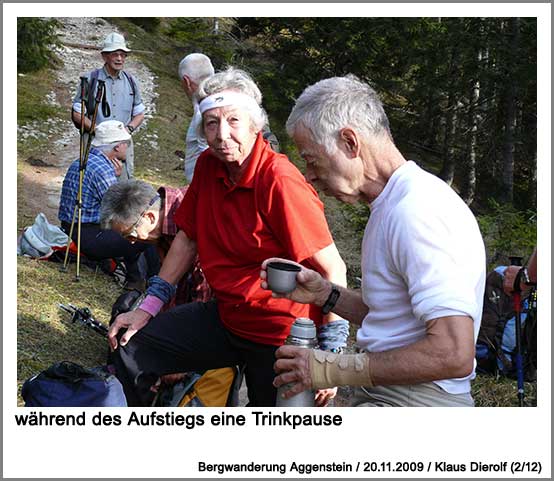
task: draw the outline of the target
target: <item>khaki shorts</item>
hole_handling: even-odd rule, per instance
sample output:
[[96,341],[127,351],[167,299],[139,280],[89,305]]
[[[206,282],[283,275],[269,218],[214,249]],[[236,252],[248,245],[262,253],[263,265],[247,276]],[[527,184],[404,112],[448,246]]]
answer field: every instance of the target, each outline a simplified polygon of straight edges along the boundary
[[433,382],[412,385],[380,386],[368,388],[362,387],[356,387],[351,402],[351,406],[372,407],[474,407],[474,402],[470,393],[454,394],[450,394]]

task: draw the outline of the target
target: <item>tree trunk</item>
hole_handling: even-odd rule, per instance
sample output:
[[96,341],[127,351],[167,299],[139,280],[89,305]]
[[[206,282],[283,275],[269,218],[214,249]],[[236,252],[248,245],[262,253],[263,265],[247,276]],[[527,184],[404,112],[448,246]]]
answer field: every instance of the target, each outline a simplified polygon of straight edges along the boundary
[[531,168],[530,176],[528,186],[527,197],[531,206],[536,210],[537,202],[537,162],[536,149],[535,151],[534,162],[532,163]]
[[458,74],[458,62],[460,55],[456,45],[451,52],[448,72],[450,80],[446,113],[443,149],[444,156],[442,169],[439,175],[448,185],[452,185],[455,171],[454,144],[457,115],[457,98],[455,78]]
[[456,121],[457,118],[456,111],[457,106],[454,98],[455,94],[452,88],[449,96],[448,105],[445,122],[445,131],[443,149],[444,155],[442,168],[439,175],[448,185],[452,185],[455,171],[455,154],[453,145],[454,141]]
[[[480,97],[480,73],[482,58],[482,51],[480,47],[477,47],[475,72],[470,95],[469,118],[469,150],[467,162],[467,177],[464,191],[463,198],[467,205],[471,205],[475,198],[476,186],[476,168],[477,146],[477,134],[480,115],[479,101]],[[482,26],[480,32],[482,35]]]
[[469,149],[469,153],[467,163],[467,179],[463,196],[463,198],[467,205],[471,205],[475,197],[476,185],[476,167],[477,147],[478,115],[477,102],[479,101],[480,87],[479,81],[475,80],[472,88],[470,112],[469,116],[470,120]]
[[[514,134],[516,126],[516,82],[512,75],[513,73],[510,67],[507,72],[508,76],[505,97],[504,139],[503,146],[503,160],[502,193],[501,197],[504,202],[513,202],[514,172],[514,153],[515,149],[514,138]],[[517,51],[519,38],[519,30],[520,18],[514,18],[510,20],[512,38],[510,44],[510,51],[509,56],[517,55]],[[507,63],[508,67],[513,66],[513,60]]]

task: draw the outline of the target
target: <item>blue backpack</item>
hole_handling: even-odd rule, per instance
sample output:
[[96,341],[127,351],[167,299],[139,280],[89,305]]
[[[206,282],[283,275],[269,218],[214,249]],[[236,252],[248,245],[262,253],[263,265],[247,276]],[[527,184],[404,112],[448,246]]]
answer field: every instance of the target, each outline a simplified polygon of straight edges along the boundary
[[53,365],[25,382],[22,388],[22,396],[27,407],[96,407],[106,406],[125,407],[127,404],[121,383],[106,367],[88,369],[71,362],[63,361]]

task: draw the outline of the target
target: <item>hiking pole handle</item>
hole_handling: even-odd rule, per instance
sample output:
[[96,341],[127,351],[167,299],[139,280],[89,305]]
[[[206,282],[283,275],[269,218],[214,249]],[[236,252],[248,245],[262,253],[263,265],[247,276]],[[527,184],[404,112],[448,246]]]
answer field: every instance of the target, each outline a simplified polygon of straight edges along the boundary
[[82,166],[85,147],[84,139],[85,133],[85,104],[86,106],[85,99],[87,95],[87,89],[88,79],[84,76],[80,76],[80,95],[81,101],[80,124],[80,154],[79,161]]
[[86,76],[81,76],[80,79],[80,90],[81,96],[80,96],[82,105],[84,102],[85,104],[85,99],[87,95],[87,88],[88,80]]
[[101,102],[103,94],[104,94],[105,86],[105,81],[103,80],[98,79],[97,83],[98,83],[97,91],[96,92],[95,103],[98,104]]
[[88,81],[87,77],[83,76],[80,79],[80,87],[81,109],[81,121],[80,130],[82,136],[85,129],[84,123],[85,111],[85,104],[86,106],[85,100],[87,96],[87,91]]
[[[94,110],[91,122],[91,126],[90,131],[91,135],[93,135],[95,130],[98,111],[99,106],[103,96],[105,89],[105,82],[102,80],[98,80],[98,84],[96,93]],[[88,149],[90,149],[91,138],[89,136],[89,143],[87,146]]]
[[90,127],[89,131],[89,135],[84,155],[83,161],[80,166],[80,170],[85,171],[87,163],[95,128],[96,126],[96,122],[99,105],[103,95],[105,88],[105,82],[99,79],[98,82],[95,100],[95,104]]

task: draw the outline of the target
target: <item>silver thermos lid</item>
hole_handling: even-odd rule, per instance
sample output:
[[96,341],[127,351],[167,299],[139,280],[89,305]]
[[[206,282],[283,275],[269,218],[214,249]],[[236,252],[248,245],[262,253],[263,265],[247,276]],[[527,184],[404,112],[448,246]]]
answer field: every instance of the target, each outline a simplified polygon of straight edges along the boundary
[[305,339],[312,339],[316,338],[316,328],[314,323],[311,319],[307,318],[297,318],[291,327],[290,333],[289,335],[293,337]]

